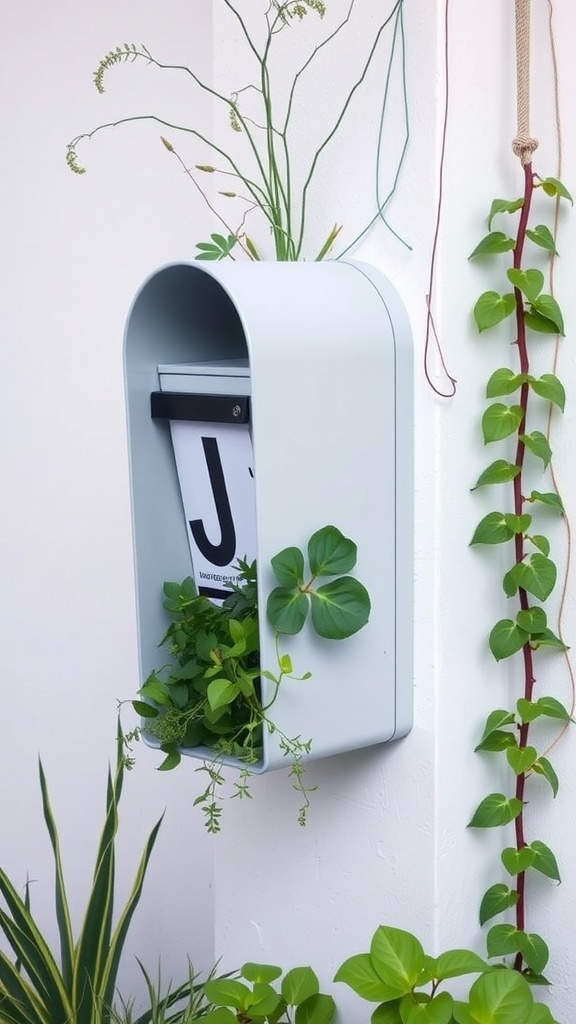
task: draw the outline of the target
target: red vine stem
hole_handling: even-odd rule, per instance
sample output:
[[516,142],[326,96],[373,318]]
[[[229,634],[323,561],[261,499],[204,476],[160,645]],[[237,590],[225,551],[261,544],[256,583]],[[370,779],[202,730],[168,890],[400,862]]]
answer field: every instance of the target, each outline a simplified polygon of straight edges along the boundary
[[[521,516],[523,508],[522,477],[525,449],[521,436],[525,431],[529,391],[529,385],[526,381],[521,387],[520,404],[523,415],[519,426],[515,465],[521,470],[514,479],[514,515]],[[524,194],[514,253],[513,265],[516,270],[521,269],[522,257],[534,185],[534,179],[531,163],[524,165]],[[515,288],[517,336],[520,370],[522,374],[529,374],[529,359],[527,346],[523,296],[519,289]],[[523,810],[526,773],[517,775],[515,795],[522,805],[522,809],[515,820],[515,837],[517,852],[526,846],[524,830],[524,815]],[[516,886],[517,901],[515,909],[516,929],[525,932],[525,871],[518,872]],[[528,641],[523,648],[524,674],[524,699],[532,701],[534,682],[532,649]],[[516,565],[524,560],[524,536],[522,531],[515,535],[515,551]],[[519,726],[519,746],[522,750],[528,745],[529,722]],[[519,587],[519,600],[522,611],[529,607],[527,591]],[[514,968],[522,972],[523,960],[522,953],[518,952],[515,958]]]

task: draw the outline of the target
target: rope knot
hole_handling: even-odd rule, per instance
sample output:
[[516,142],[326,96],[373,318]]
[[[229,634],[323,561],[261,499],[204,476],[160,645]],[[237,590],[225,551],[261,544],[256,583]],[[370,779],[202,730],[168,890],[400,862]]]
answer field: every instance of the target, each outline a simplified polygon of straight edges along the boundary
[[531,163],[532,155],[538,147],[538,140],[525,133],[517,134],[512,143],[512,149],[515,155],[520,159],[523,166]]

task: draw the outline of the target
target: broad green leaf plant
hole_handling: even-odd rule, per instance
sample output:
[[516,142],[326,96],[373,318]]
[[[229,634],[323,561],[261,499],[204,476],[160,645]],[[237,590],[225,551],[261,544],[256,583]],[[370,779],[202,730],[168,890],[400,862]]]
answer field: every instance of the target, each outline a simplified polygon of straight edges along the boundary
[[[169,648],[170,662],[149,674],[132,706],[144,720],[145,734],[157,742],[165,756],[159,770],[171,770],[180,763],[182,750],[200,747],[207,755],[200,770],[208,775],[208,786],[194,802],[202,807],[208,832],[219,832],[222,809],[221,790],[224,780],[222,759],[235,758],[241,770],[232,795],[239,797],[249,796],[250,768],[261,759],[264,731],[275,735],[289,762],[289,774],[303,801],[298,820],[304,825],[311,791],[305,784],[304,756],[311,751],[312,739],[285,735],[273,719],[273,708],[284,680],[305,681],[311,673],[295,676],[290,655],[279,651],[281,637],[300,633],[310,612],[311,627],[324,640],[345,640],[369,622],[370,598],[364,586],[349,574],[356,564],[357,546],[331,524],[313,533],[306,548],[309,571],[305,572],[305,555],[298,547],[288,547],[272,558],[271,567],[279,585],[268,595],[267,620],[276,637],[276,671],[260,666],[259,628],[255,563],[239,562],[240,580],[220,606],[198,593],[192,578],[164,584],[164,606],[173,620],[160,644]],[[273,683],[272,696],[264,706],[261,699],[261,676]]]
[[[274,59],[278,37],[294,30],[311,14],[323,19],[328,5],[322,0],[273,0],[262,3],[255,27],[251,27],[250,3],[245,5],[248,14],[242,13],[242,4],[221,0],[230,17],[233,28],[238,28],[253,70],[253,79],[228,96],[216,90],[189,67],[166,63],[156,58],[145,46],[125,43],[110,51],[100,62],[93,76],[97,91],[103,94],[109,71],[124,63],[142,62],[161,71],[184,74],[192,87],[191,96],[215,101],[227,114],[229,129],[242,144],[239,158],[192,125],[177,124],[158,115],[136,115],[123,117],[75,137],[67,146],[66,161],[75,174],[86,173],[78,158],[78,146],[105,129],[138,121],[151,121],[164,129],[191,137],[214,162],[190,165],[178,153],[172,141],[161,135],[163,146],[173,154],[205,201],[219,226],[207,241],[198,242],[196,259],[205,260],[270,258],[266,241],[257,247],[247,230],[247,221],[257,212],[273,240],[273,259],[290,262],[304,258],[323,260],[331,250],[342,228],[334,224],[320,247],[312,250],[307,240],[307,222],[310,193],[318,173],[318,165],[339,132],[355,95],[362,86],[373,63],[387,29],[391,37],[388,77],[398,47],[403,67],[403,0],[394,0],[376,28],[372,42],[330,126],[324,130],[302,175],[295,163],[292,147],[294,114],[310,86],[308,76],[311,67],[349,23],[357,0],[350,0],[346,15],[305,57],[286,91],[279,84]],[[219,182],[217,197],[213,202],[202,179]],[[405,151],[408,132],[406,96],[403,100],[406,136],[396,175],[397,180]],[[392,192],[384,201],[378,200],[378,210],[369,227],[382,215]],[[384,107],[389,93],[386,85]]]
[[[523,974],[491,965],[472,951],[460,949],[447,950],[437,957],[427,955],[418,939],[410,933],[399,929],[381,926],[375,932],[368,952],[355,955],[345,961],[336,973],[335,980],[346,983],[359,996],[371,1003],[377,1004],[371,1016],[372,1024],[555,1024],[549,1008],[534,998],[530,983]],[[467,992],[463,991],[461,978],[476,976]],[[448,990],[457,978],[453,993]]]
[[[239,979],[215,979],[207,983],[204,989],[206,997],[214,1007],[204,1017],[205,1024],[236,1024],[241,1021],[247,1024],[332,1024],[336,1008],[332,997],[320,992],[318,979],[311,967],[296,967],[283,974],[282,968],[272,965],[246,963],[241,969]],[[275,988],[274,982],[280,982]]]

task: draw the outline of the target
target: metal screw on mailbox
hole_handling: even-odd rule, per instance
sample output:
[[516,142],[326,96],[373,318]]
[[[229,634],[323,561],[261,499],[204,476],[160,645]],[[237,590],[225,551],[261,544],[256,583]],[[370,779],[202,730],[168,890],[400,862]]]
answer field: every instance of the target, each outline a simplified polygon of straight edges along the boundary
[[242,410],[240,405],[235,405],[232,410],[233,416],[236,418],[240,416]]

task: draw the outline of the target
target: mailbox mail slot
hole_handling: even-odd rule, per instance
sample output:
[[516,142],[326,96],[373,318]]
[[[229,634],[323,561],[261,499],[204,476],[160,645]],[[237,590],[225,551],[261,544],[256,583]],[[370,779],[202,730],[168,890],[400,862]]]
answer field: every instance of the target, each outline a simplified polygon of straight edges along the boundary
[[238,360],[234,366],[224,363],[201,363],[186,365],[159,365],[158,370],[161,391],[151,393],[151,411],[153,418],[165,418],[169,420],[185,519],[187,523],[193,574],[198,592],[214,600],[223,600],[230,592],[225,585],[237,581],[238,573],[235,568],[239,557],[251,562],[256,558],[256,542],[253,455],[249,424],[249,369],[246,360]]

